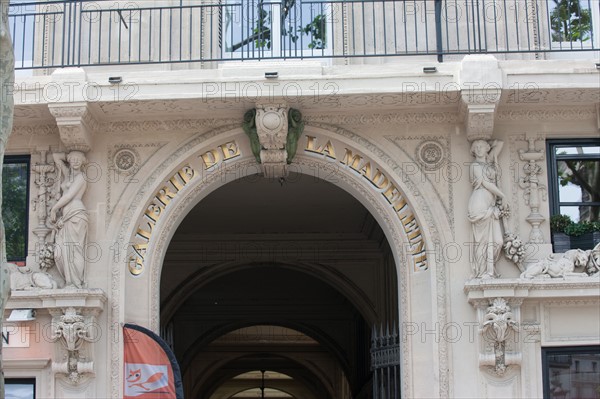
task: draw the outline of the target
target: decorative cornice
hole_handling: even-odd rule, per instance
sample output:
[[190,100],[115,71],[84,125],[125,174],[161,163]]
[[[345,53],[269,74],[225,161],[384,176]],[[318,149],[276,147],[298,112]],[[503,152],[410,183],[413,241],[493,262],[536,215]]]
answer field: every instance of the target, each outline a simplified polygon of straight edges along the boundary
[[459,123],[461,119],[459,113],[447,111],[448,112],[413,112],[391,113],[375,113],[371,114],[367,113],[344,115],[337,114],[315,115],[307,115],[303,118],[306,123],[326,123],[340,125],[361,125],[384,124],[430,124]]
[[473,279],[466,282],[464,286],[464,291],[467,295],[470,303],[474,303],[480,300],[501,296],[505,298],[541,299],[564,298],[596,298],[600,296],[600,277],[596,277],[556,279],[545,279],[529,280],[513,278],[511,279]]
[[575,108],[546,109],[524,110],[521,108],[516,109],[512,108],[498,111],[497,116],[497,121],[545,121],[554,120],[558,121],[565,120],[584,120],[593,119],[596,115],[596,110],[592,107],[579,107]]
[[59,135],[58,127],[54,124],[47,124],[45,125],[17,125],[13,126],[12,135],[15,136],[46,136]]
[[11,295],[7,303],[6,309],[32,308],[37,309],[46,309],[51,310],[62,309],[66,307],[73,307],[81,309],[85,309],[95,312],[102,311],[107,298],[103,290],[99,289],[47,289],[41,290],[20,291],[12,290]]

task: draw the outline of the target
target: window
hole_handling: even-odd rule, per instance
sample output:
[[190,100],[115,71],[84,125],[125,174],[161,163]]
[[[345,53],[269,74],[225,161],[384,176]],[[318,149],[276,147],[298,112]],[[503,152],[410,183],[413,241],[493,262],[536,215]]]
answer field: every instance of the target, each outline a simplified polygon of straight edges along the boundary
[[551,214],[556,215],[560,214],[567,215],[575,222],[600,220],[600,139],[592,139],[588,140],[554,140],[548,141],[547,153],[548,153],[549,188],[551,200]]
[[592,35],[592,0],[552,0],[549,3],[550,24],[551,34],[553,42],[572,42],[591,43]]
[[223,49],[225,57],[238,58],[280,58],[304,56],[321,56],[329,54],[329,45],[331,18],[331,3],[327,3],[317,0],[286,0],[282,1],[258,0],[227,0],[223,16]]
[[543,385],[544,391],[544,398],[549,399],[590,398],[598,398],[600,390],[600,373],[594,369],[594,363],[600,360],[600,346],[583,347],[542,348]]
[[7,260],[15,262],[24,261],[27,255],[27,248],[28,228],[29,176],[30,156],[5,156],[2,172],[2,215],[5,229],[6,243],[6,250]]
[[5,399],[35,399],[35,378],[5,378]]

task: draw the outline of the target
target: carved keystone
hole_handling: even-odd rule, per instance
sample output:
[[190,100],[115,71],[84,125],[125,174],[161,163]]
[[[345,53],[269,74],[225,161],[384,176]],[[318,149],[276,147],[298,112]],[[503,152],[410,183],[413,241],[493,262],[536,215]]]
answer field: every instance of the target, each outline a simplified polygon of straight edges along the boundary
[[256,108],[247,112],[244,117],[243,127],[250,140],[252,151],[257,161],[261,166],[264,176],[271,178],[282,178],[287,176],[288,172],[287,166],[292,160],[296,152],[298,139],[302,133],[304,126],[301,119],[303,115],[297,110],[291,109],[285,104],[257,104]]

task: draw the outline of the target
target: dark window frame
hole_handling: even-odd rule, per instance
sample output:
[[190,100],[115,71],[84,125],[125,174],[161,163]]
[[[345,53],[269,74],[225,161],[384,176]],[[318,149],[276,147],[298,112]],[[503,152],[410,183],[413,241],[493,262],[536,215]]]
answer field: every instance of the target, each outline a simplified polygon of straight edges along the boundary
[[[24,257],[20,258],[8,258],[7,256],[7,261],[12,262],[21,262],[25,261],[28,253],[29,247],[29,223],[30,201],[31,167],[31,156],[28,154],[24,155],[5,155],[4,157],[3,164],[13,164],[24,163],[27,165],[26,182],[26,194],[25,223],[26,227],[25,231],[24,250]],[[3,204],[6,200],[3,196],[2,198]]]
[[600,345],[590,345],[588,346],[577,346],[555,347],[542,347],[542,369],[543,391],[543,395],[544,399],[550,399],[550,381],[548,357],[554,355],[566,355],[589,354],[600,354]]
[[600,154],[590,154],[580,155],[576,154],[564,155],[555,155],[555,148],[565,147],[588,146],[600,146],[600,138],[585,138],[583,139],[547,139],[546,146],[548,178],[548,188],[550,204],[550,216],[560,215],[560,210],[561,204],[564,206],[600,206],[600,202],[560,202],[558,178],[557,161],[573,159],[580,160],[600,160]]
[[29,384],[33,386],[33,399],[36,399],[36,378],[32,377],[5,377],[4,384],[5,382],[5,386],[10,385],[27,385]]

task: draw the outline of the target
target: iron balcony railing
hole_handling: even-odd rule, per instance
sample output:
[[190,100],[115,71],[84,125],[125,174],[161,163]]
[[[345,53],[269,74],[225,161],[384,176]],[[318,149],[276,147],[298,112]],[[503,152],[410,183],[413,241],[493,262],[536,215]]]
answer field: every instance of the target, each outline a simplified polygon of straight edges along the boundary
[[460,55],[476,53],[541,53],[564,51],[593,51],[598,49],[598,38],[594,34],[598,20],[598,0],[309,0],[129,0],[25,1],[13,0],[9,12],[9,22],[14,44],[17,69],[50,68],[73,66],[205,62],[236,60],[404,56],[411,55],[436,55],[441,62],[443,55]]

